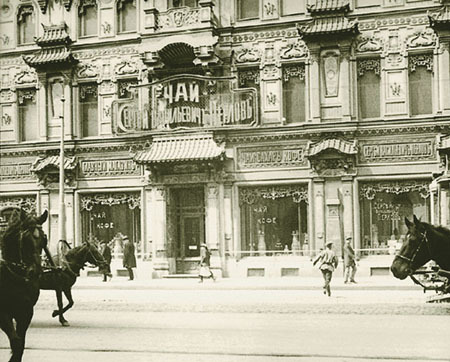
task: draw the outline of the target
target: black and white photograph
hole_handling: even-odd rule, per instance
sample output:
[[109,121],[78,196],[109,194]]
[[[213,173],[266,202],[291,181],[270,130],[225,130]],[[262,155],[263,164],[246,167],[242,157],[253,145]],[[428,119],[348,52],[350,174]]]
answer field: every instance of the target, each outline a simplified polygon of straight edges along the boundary
[[450,0],[0,0],[0,362],[373,362],[450,362]]

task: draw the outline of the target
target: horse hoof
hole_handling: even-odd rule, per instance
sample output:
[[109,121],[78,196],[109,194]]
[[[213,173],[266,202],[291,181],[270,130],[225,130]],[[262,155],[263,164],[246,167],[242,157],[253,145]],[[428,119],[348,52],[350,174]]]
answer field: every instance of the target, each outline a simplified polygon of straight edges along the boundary
[[52,316],[53,318],[57,316],[59,313],[59,311],[55,310],[54,310],[52,314]]
[[66,321],[62,321],[60,322],[63,327],[69,327],[70,326],[69,322],[65,320]]

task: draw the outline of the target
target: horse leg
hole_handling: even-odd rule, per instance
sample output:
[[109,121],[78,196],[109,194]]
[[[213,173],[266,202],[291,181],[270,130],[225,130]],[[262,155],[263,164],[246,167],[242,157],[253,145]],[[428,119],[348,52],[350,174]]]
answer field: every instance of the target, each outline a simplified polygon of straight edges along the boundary
[[18,339],[18,347],[16,351],[13,350],[13,354],[10,362],[21,362],[24,351],[25,345],[25,339],[27,330],[31,322],[33,315],[33,307],[31,307],[22,314],[19,318],[15,318],[16,322],[16,328]]
[[68,303],[66,307],[65,306],[61,312],[61,314],[66,312],[68,310],[73,307],[74,303],[71,292],[71,288],[68,288],[63,290],[65,296],[68,301]]
[[56,292],[58,308],[58,310],[54,310],[52,314],[52,318],[53,317],[59,316],[59,322],[60,322],[62,326],[69,326],[69,323],[64,319],[63,312],[64,314],[63,308],[62,291],[61,289],[57,289]]
[[12,317],[4,313],[3,312],[0,316],[0,328],[4,331],[8,338],[10,342],[10,346],[12,354],[11,360],[10,361],[14,362],[13,358],[17,358],[17,354],[19,353],[21,343],[20,338],[17,334],[16,330],[14,327]]

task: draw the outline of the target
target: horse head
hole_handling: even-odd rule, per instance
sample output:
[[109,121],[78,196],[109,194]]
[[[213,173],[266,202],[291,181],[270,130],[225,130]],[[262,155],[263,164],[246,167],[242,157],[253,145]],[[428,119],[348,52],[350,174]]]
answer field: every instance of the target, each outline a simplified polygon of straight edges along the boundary
[[85,261],[98,267],[103,267],[107,265],[106,261],[105,260],[95,244],[88,241],[87,240],[84,244],[87,250],[86,253]]
[[408,229],[405,240],[402,246],[392,263],[391,270],[394,276],[399,279],[404,279],[416,271],[420,267],[431,260],[430,248],[428,236],[429,231],[428,230],[429,225],[418,220],[414,214],[413,218],[413,222],[409,221],[405,216],[405,223]]
[[29,266],[33,266],[40,270],[41,260],[41,256],[42,250],[46,247],[48,242],[46,234],[42,231],[42,224],[47,220],[48,212],[46,211],[38,217],[32,215],[27,213],[22,208],[19,212],[14,212],[11,217],[8,228],[5,232],[2,242],[2,253],[3,257],[6,261]]

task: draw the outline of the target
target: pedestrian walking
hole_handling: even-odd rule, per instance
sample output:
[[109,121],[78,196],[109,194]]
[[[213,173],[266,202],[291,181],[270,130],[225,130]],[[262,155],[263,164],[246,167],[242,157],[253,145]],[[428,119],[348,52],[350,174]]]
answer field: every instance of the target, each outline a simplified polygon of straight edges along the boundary
[[356,258],[354,250],[351,245],[352,237],[349,235],[346,239],[344,247],[344,254],[343,252],[344,260],[344,266],[345,272],[344,279],[344,283],[357,283],[355,280],[355,276],[357,269],[356,262]]
[[108,241],[102,240],[100,242],[100,252],[104,259],[105,259],[106,263],[103,267],[99,267],[99,273],[100,271],[103,275],[103,282],[107,282],[107,278],[112,278],[111,268],[111,264],[112,256],[111,249],[107,242]]
[[338,264],[338,259],[335,253],[332,249],[333,243],[331,242],[326,242],[326,248],[313,260],[313,265],[320,261],[319,269],[321,270],[324,280],[323,293],[331,297],[331,291],[330,284],[332,277],[334,271]]
[[215,277],[211,270],[210,269],[210,256],[211,254],[206,244],[202,243],[200,247],[200,264],[199,275],[200,281],[198,282],[202,283],[204,278],[212,278],[214,282],[215,281]]
[[134,280],[134,277],[133,268],[136,268],[136,264],[135,249],[133,242],[129,240],[128,236],[125,235],[123,238],[123,266],[128,270],[129,276],[129,281]]

